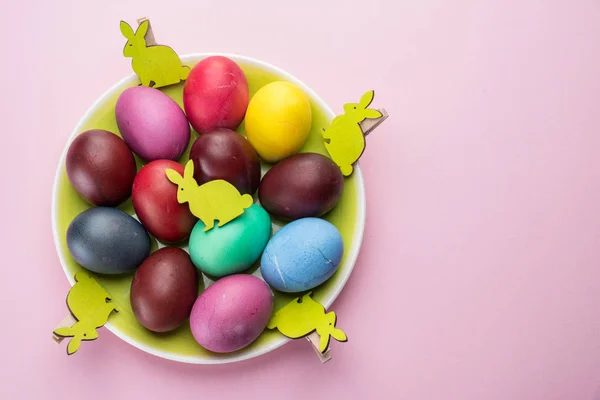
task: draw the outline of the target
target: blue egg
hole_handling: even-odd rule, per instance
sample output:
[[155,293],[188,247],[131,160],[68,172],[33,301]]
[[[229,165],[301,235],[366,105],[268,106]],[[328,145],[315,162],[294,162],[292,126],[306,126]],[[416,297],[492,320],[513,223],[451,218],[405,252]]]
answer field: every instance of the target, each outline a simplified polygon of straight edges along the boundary
[[131,216],[118,209],[110,207],[95,207],[86,210],[76,216],[68,227],[66,235],[68,249],[75,260],[83,267],[88,270],[96,273],[113,275],[134,271],[150,254],[151,244],[149,236],[141,224]]
[[343,242],[341,234],[335,226],[324,219],[316,218],[302,218],[287,224],[272,237],[265,248],[261,260],[261,273],[264,279],[271,287],[282,292],[294,293],[309,290],[323,283],[335,273],[341,261],[343,254]]

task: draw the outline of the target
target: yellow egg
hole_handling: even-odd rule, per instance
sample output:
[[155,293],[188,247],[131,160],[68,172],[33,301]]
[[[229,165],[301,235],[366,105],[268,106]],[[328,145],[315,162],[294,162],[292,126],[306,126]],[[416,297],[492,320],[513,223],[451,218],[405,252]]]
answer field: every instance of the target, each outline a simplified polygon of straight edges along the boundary
[[277,81],[268,84],[259,89],[249,102],[245,118],[245,126],[247,138],[260,157],[267,162],[274,163],[299,151],[309,137],[312,119],[311,105],[308,96],[298,87],[291,83],[283,81]]

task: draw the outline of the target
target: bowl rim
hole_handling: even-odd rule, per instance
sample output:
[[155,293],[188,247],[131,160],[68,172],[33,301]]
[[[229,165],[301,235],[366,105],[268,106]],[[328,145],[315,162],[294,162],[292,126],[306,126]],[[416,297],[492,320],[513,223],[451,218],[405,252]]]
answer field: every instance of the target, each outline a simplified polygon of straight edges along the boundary
[[[76,282],[68,270],[65,256],[62,251],[59,238],[57,217],[58,211],[58,189],[63,167],[65,164],[68,148],[90,116],[109,98],[118,90],[128,83],[131,83],[137,79],[137,74],[132,74],[120,80],[102,94],[88,109],[78,122],[71,134],[63,150],[56,169],[52,191],[52,204],[51,215],[54,244],[64,273],[71,286]],[[243,352],[233,356],[214,359],[209,359],[179,355],[163,351],[157,348],[148,346],[122,333],[118,328],[107,322],[104,326],[111,332],[126,343],[142,351],[164,359],[191,364],[222,364],[242,361],[268,353],[282,346],[293,339],[284,336],[266,345],[249,352]],[[357,215],[355,231],[353,241],[355,245],[350,248],[346,261],[348,265],[340,282],[328,295],[323,303],[326,309],[330,307],[346,285],[357,260],[363,240],[366,218],[366,196],[363,176],[358,162],[356,162],[353,174],[357,180]],[[263,69],[278,75],[302,88],[326,113],[330,119],[334,118],[335,114],[325,101],[313,90],[299,79],[290,73],[267,62],[250,57],[232,53],[208,52],[192,53],[179,56],[182,62],[196,62],[211,56],[222,56]]]

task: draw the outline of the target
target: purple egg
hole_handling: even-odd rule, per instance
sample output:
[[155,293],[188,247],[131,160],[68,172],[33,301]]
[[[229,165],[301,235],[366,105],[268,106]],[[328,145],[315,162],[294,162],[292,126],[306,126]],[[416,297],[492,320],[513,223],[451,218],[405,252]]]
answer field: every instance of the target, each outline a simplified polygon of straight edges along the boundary
[[221,278],[206,289],[197,299],[192,309],[190,317],[190,327],[195,340],[203,347],[208,350],[219,353],[233,352],[246,347],[259,337],[269,322],[273,308],[273,295],[267,284],[259,278],[252,275],[242,274],[237,274]]
[[115,111],[117,124],[122,137],[131,150],[145,161],[151,161],[159,159],[177,160],[183,153],[187,147],[190,137],[190,127],[186,116],[180,106],[172,99],[158,89],[142,86],[127,88],[118,98]]

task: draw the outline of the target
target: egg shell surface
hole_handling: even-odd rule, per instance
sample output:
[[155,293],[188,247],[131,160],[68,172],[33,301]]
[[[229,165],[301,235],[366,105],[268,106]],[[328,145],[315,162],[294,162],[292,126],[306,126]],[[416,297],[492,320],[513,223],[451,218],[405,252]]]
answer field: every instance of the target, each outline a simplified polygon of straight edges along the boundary
[[317,153],[299,153],[286,158],[273,166],[264,176],[259,187],[258,195],[261,205],[271,214],[285,220],[294,220],[307,217],[321,217],[332,209],[336,205],[342,194],[344,185],[344,178],[339,167],[329,158]]
[[124,140],[134,153],[146,161],[151,161],[159,159],[167,159],[176,160],[181,156],[189,144],[190,136],[190,128],[187,118],[180,106],[171,98],[159,90],[144,86],[135,86],[127,89],[119,96],[115,109],[116,121],[120,132]]
[[277,232],[269,241],[262,255],[260,268],[262,276],[270,286],[282,292],[293,293],[313,289],[327,280],[335,273],[341,261],[343,254],[343,243],[341,234],[335,226],[328,221],[318,218],[302,218],[289,223]]
[[247,346],[257,339],[267,325],[271,317],[274,302],[273,294],[267,284],[259,278],[252,275],[242,274],[235,274],[221,279],[212,284],[199,296],[194,305],[190,317],[190,326],[192,334],[196,341],[207,350],[219,353],[225,353],[239,350]]
[[209,56],[196,64],[192,69],[184,84],[183,95],[183,102],[185,111],[193,128],[200,134],[220,128],[226,128],[234,130],[241,124],[247,109],[249,97],[249,89],[246,77],[242,69],[232,60],[223,56]]
[[221,227],[216,225],[206,233],[204,230],[205,226],[203,222],[199,220],[192,231],[189,241],[189,249],[191,258],[195,266],[207,275],[217,278],[238,273],[246,270],[260,258],[262,252],[271,236],[272,230],[270,216],[261,206],[255,204],[244,210],[243,214]]
[[198,273],[186,251],[177,247],[164,247],[152,253],[137,269],[131,284],[130,301],[133,313],[142,326],[151,331],[158,332],[166,332],[174,330],[183,324],[188,318],[198,295]]
[[151,246],[150,238],[140,223],[131,216],[118,209],[110,207],[95,207],[86,210],[76,216],[70,224],[67,230],[66,237],[68,248],[74,259],[83,267],[93,272],[112,275],[134,271],[144,260],[149,255]]
[[190,158],[194,163],[194,180],[200,185],[212,180],[222,179],[234,185],[241,194],[253,194],[258,188],[261,177],[261,167],[259,157],[246,138],[237,132],[229,129],[221,128],[200,135],[191,146]]
[[134,178],[136,174],[136,163],[133,155],[123,139],[111,132],[99,129],[92,129],[79,134],[70,145],[66,157],[66,169],[69,181],[78,194],[89,203],[95,206],[117,206],[130,197]]
[[143,166],[136,176],[133,184],[132,201],[136,214],[143,226],[154,236],[161,241],[169,243],[179,242],[189,237],[197,219],[191,212],[188,204],[180,204],[177,199],[178,186],[169,181],[166,175],[166,169],[173,169],[182,176],[185,168],[180,164],[171,160],[155,160]]
[[275,81],[260,88],[250,100],[245,119],[245,126],[247,138],[262,159],[269,163],[274,163],[299,151],[307,140],[310,133],[312,121],[312,111],[309,98],[301,89],[292,83],[285,81]]

